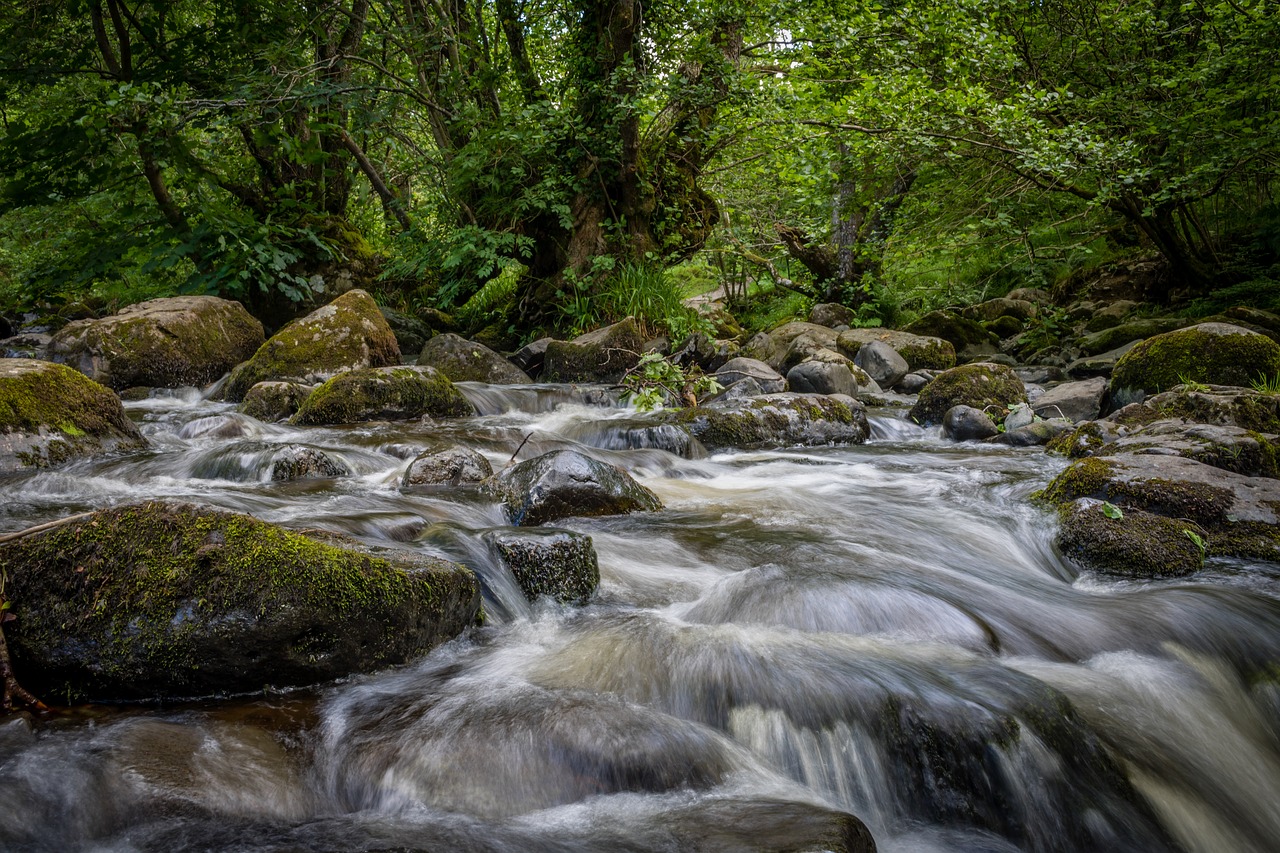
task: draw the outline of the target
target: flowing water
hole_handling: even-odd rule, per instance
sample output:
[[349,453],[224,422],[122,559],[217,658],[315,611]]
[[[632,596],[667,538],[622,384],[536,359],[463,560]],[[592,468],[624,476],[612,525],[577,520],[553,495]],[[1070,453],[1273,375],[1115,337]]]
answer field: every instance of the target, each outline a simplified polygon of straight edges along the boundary
[[[1191,579],[1134,583],[1081,574],[1053,550],[1054,521],[1027,501],[1064,463],[1041,452],[949,444],[887,410],[872,412],[873,440],[861,447],[671,455],[634,427],[637,413],[604,404],[600,394],[546,386],[515,388],[463,385],[482,415],[454,422],[377,424],[310,430],[259,423],[189,391],[128,404],[153,444],[151,451],[5,478],[0,532],[90,509],[156,497],[212,504],[288,525],[322,527],[462,561],[482,577],[488,624],[411,665],[314,690],[170,707],[96,707],[34,726],[18,717],[0,723],[0,849],[41,851],[320,850],[647,850],[785,848],[797,808],[837,809],[859,815],[884,851],[1269,851],[1280,841],[1280,566],[1221,561]],[[476,535],[507,522],[478,490],[400,489],[398,480],[416,453],[447,440],[474,446],[496,465],[569,446],[624,467],[664,500],[663,512],[562,523],[594,538],[602,584],[588,607],[528,604]],[[272,458],[285,445],[320,448],[353,471],[349,478],[272,482]]]

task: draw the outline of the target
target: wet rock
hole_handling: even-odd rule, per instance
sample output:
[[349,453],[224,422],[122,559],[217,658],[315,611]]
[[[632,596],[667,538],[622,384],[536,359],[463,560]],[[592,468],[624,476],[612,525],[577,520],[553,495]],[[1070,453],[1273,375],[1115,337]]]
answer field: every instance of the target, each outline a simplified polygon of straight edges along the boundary
[[1101,421],[1077,429],[1074,442],[1062,450],[1075,458],[1090,456],[1114,456],[1123,454],[1176,455],[1250,477],[1280,477],[1280,436],[1223,425],[1191,423],[1181,419],[1167,419],[1122,426]]
[[52,466],[76,459],[109,452],[142,449],[148,443],[126,415],[120,400],[113,392],[72,369],[48,362],[25,359],[2,359],[0,363],[0,472]]
[[638,363],[643,343],[636,321],[631,317],[620,322],[588,333],[569,342],[551,341],[548,345],[544,356],[543,380],[555,382],[589,382],[618,383],[626,371]]
[[1028,403],[1015,403],[1007,407],[1003,420],[1003,425],[1007,431],[1017,430],[1032,423],[1036,417]]
[[982,410],[966,405],[959,405],[946,410],[942,423],[944,436],[956,441],[980,440],[998,435],[999,431],[994,421]]
[[423,453],[415,458],[403,476],[401,485],[405,486],[478,484],[493,475],[492,467],[486,458],[475,450],[460,446],[456,446],[445,449]]
[[289,446],[277,452],[273,458],[270,471],[270,477],[273,481],[280,482],[304,479],[322,479],[351,476],[352,472],[347,466],[319,450],[302,446]]
[[51,338],[48,353],[51,360],[71,366],[107,387],[121,389],[133,386],[172,387],[207,385],[253,354],[263,342],[263,325],[246,311],[240,303],[209,296],[182,296],[147,301],[126,307],[116,314],[99,320],[81,320],[67,324]]
[[1016,403],[1027,402],[1025,386],[1009,367],[990,363],[975,363],[960,366],[943,372],[919,393],[919,398],[908,415],[919,424],[938,424],[947,410],[956,405],[966,405],[981,409],[994,407],[1001,412]]
[[1112,387],[1117,391],[1140,391],[1150,394],[1169,389],[1186,381],[1228,386],[1246,386],[1260,376],[1269,377],[1280,375],[1280,345],[1263,335],[1232,325],[1217,323],[1203,323],[1153,337],[1140,343],[1118,361],[1112,375]]
[[233,371],[222,391],[225,399],[239,402],[253,385],[263,381],[289,381],[307,385],[323,382],[340,373],[360,368],[374,368],[400,364],[401,354],[395,336],[373,299],[365,291],[357,289],[348,292],[313,312],[288,324],[264,343],[252,357]]
[[462,566],[412,553],[368,547],[336,534],[300,534],[246,516],[184,504],[153,502],[117,508],[0,546],[0,570],[7,574],[17,622],[5,632],[22,682],[45,695],[99,700],[184,698],[312,684],[406,662],[460,633],[476,621],[480,604],[478,580]]
[[683,426],[707,448],[754,448],[843,444],[860,444],[866,441],[869,432],[864,405],[849,397],[786,393],[739,399],[718,400],[701,407],[682,410],[668,415],[670,422]]
[[1031,301],[1007,298],[996,298],[968,306],[962,310],[961,317],[981,323],[995,321],[1002,318],[1011,318],[1018,321],[1020,327],[1022,321],[1029,320],[1037,315],[1037,306]]
[[591,537],[570,531],[544,528],[496,531],[485,534],[484,540],[512,573],[524,594],[531,601],[543,596],[548,596],[562,603],[582,603],[593,595],[600,581],[597,557]]
[[714,379],[727,389],[747,379],[752,379],[760,390],[754,393],[781,393],[786,388],[786,379],[766,363],[752,358],[739,357],[730,360],[714,373]]
[[450,333],[443,333],[431,338],[423,347],[416,364],[434,367],[453,382],[472,381],[496,384],[529,384],[533,379],[521,369],[496,352],[483,345]]
[[488,488],[505,504],[508,516],[516,526],[532,526],[567,517],[615,515],[661,509],[661,503],[655,494],[641,485],[622,469],[596,460],[570,449],[551,452],[503,470],[487,482]]
[[1191,321],[1180,318],[1147,318],[1126,323],[1082,337],[1077,343],[1078,348],[1085,356],[1094,356],[1120,347],[1126,344],[1143,340],[1187,326]]
[[524,371],[531,377],[539,377],[543,369],[545,357],[548,346],[555,339],[548,337],[544,337],[531,342],[520,348],[510,357],[510,361],[518,368]]
[[856,360],[862,346],[873,341],[878,341],[888,345],[906,360],[912,372],[928,369],[946,370],[956,365],[956,348],[949,342],[941,338],[883,329],[850,329],[840,333],[836,347],[839,352],[849,358]]
[[269,381],[255,384],[245,395],[237,411],[266,423],[275,423],[287,420],[295,414],[315,387],[298,383]]
[[1072,382],[1064,383],[1047,390],[1032,404],[1036,414],[1042,417],[1063,417],[1075,422],[1092,420],[1099,417],[1105,405],[1108,387],[1106,379],[1099,377]]
[[448,379],[433,368],[420,366],[400,366],[351,370],[334,377],[312,391],[290,422],[297,425],[316,425],[357,423],[376,420],[408,420],[428,415],[432,417],[458,417],[474,414],[474,409]]
[[1052,418],[1043,420],[1037,420],[1011,429],[1006,428],[1005,432],[989,439],[988,443],[999,444],[1014,447],[1022,447],[1045,446],[1066,434],[1072,432],[1073,424],[1065,419]]
[[786,377],[787,386],[790,391],[798,393],[855,395],[862,389],[870,390],[870,378],[862,371],[856,368],[864,381],[860,381],[842,357],[840,362],[809,360],[796,365],[789,370]]
[[176,433],[178,437],[187,440],[199,438],[228,439],[248,436],[252,431],[250,423],[237,414],[222,414],[195,419],[184,424]]
[[1134,578],[1175,577],[1194,573],[1202,567],[1204,556],[1197,545],[1185,533],[1195,525],[1132,508],[1121,511],[1119,519],[1104,514],[1102,501],[1085,498],[1069,503],[1060,512],[1060,530],[1056,543],[1064,555],[1086,569]]
[[1051,482],[1041,497],[1059,506],[1084,497],[1110,502],[1126,512],[1133,508],[1180,522],[1205,540],[1207,556],[1225,556],[1271,560],[1280,559],[1280,529],[1277,525],[1277,512],[1280,508],[1280,480],[1261,477],[1248,477],[1176,455],[1128,453],[1104,458],[1081,458]]
[[932,381],[932,377],[926,375],[922,373],[917,373],[913,372],[904,376],[893,389],[904,394],[917,394]]
[[909,365],[906,359],[887,343],[880,340],[873,340],[860,345],[853,359],[854,364],[863,370],[881,387],[890,388],[897,384],[909,371]]
[[1146,398],[1145,409],[1153,414],[1149,419],[1179,418],[1198,423],[1238,427],[1242,429],[1270,433],[1280,433],[1280,395],[1262,393],[1247,389],[1231,387],[1207,387],[1203,390],[1192,390],[1184,386]]
[[840,326],[850,326],[856,318],[856,312],[845,306],[835,303],[822,303],[816,305],[811,309],[808,322],[812,324],[834,328]]

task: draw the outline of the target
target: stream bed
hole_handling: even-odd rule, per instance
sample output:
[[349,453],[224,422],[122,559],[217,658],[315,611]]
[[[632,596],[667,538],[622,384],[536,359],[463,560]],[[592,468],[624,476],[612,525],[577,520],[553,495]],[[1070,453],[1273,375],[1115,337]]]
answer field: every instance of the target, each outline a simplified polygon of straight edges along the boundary
[[[1065,465],[1045,452],[946,442],[889,409],[871,411],[872,440],[863,446],[717,453],[689,460],[654,448],[628,449],[626,428],[640,416],[586,389],[460,385],[482,415],[453,421],[305,428],[263,424],[188,389],[126,404],[152,449],[0,479],[0,533],[83,511],[158,497],[214,505],[289,526],[318,527],[462,562],[482,578],[487,623],[408,666],[318,688],[180,705],[91,706],[33,725],[23,718],[0,719],[0,851],[709,850],[785,849],[798,805],[857,814],[883,851],[1271,851],[1280,846],[1280,566],[1219,560],[1189,579],[1137,582],[1081,573],[1054,551],[1055,520],[1027,499]],[[506,570],[479,543],[481,533],[507,524],[503,511],[477,490],[399,487],[414,455],[444,441],[469,445],[500,466],[566,447],[623,467],[664,501],[663,511],[557,523],[594,539],[602,586],[586,607],[527,602]],[[272,482],[271,456],[283,444],[319,448],[355,472],[343,478]]]

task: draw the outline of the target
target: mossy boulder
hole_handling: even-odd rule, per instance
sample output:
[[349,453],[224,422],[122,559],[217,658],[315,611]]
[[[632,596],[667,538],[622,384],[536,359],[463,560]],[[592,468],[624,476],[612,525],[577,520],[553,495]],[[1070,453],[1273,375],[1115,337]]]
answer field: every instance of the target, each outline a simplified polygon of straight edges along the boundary
[[553,341],[548,344],[544,355],[542,379],[549,382],[591,382],[618,383],[626,371],[638,363],[644,344],[636,321],[631,317],[617,323],[591,332],[569,341]]
[[405,487],[428,485],[452,486],[481,483],[493,475],[492,466],[482,454],[472,449],[460,446],[454,446],[421,454],[413,460],[403,476],[401,485]]
[[597,556],[590,536],[566,530],[544,528],[495,531],[485,534],[484,540],[513,575],[525,596],[532,601],[544,595],[563,603],[582,603],[595,592],[600,580]]
[[988,300],[968,306],[962,310],[961,314],[964,318],[981,323],[989,323],[1002,318],[1010,318],[1020,323],[1037,316],[1037,307],[1033,301],[1003,297]]
[[1207,387],[1203,390],[1194,390],[1183,386],[1146,398],[1144,408],[1151,413],[1148,422],[1160,419],[1179,418],[1197,423],[1233,426],[1243,429],[1269,433],[1280,433],[1280,395],[1232,387]]
[[920,424],[936,424],[941,422],[946,412],[954,406],[965,405],[984,411],[990,407],[998,411],[997,419],[1002,419],[1004,410],[1015,404],[1028,402],[1025,386],[1009,366],[984,362],[955,367],[940,374],[921,391],[909,414],[910,418]]
[[1280,374],[1280,345],[1263,335],[1233,325],[1218,323],[1203,323],[1153,337],[1140,343],[1118,361],[1112,374],[1112,388],[1118,391],[1152,394],[1188,382],[1227,386],[1246,386],[1261,376],[1270,377]]
[[287,420],[295,414],[315,387],[291,382],[268,381],[255,384],[245,395],[237,410],[241,413],[267,423],[273,423]]
[[869,429],[864,405],[850,397],[813,394],[781,393],[733,399],[718,399],[704,406],[670,412],[665,415],[667,422],[681,426],[708,448],[758,448],[862,444],[867,440]]
[[348,292],[313,312],[288,324],[263,344],[248,361],[234,369],[223,390],[224,399],[239,402],[253,385],[263,381],[290,381],[308,385],[322,382],[340,373],[354,369],[398,365],[402,357],[395,336],[373,299],[365,291],[357,289]]
[[377,420],[408,420],[424,416],[439,417],[456,417],[472,415],[476,412],[449,379],[432,367],[400,366],[351,370],[333,377],[311,392],[289,423],[297,425],[323,425],[358,423]]
[[853,309],[838,303],[821,303],[814,306],[811,310],[807,322],[817,325],[833,328],[840,326],[850,326],[858,316]]
[[454,382],[471,381],[495,384],[525,384],[533,381],[529,375],[500,354],[477,342],[467,340],[455,334],[441,333],[425,343],[417,359],[417,364],[434,367]]
[[1078,350],[1086,356],[1093,356],[1116,349],[1129,343],[1143,340],[1183,328],[1189,325],[1191,321],[1180,318],[1145,318],[1125,323],[1081,337],[1076,344]]
[[1085,498],[1067,504],[1059,511],[1060,527],[1057,543],[1062,553],[1084,568],[1105,573],[1137,578],[1174,577],[1192,574],[1202,567],[1204,555],[1185,531],[1190,530],[1200,535],[1197,526],[1132,508],[1122,511],[1119,518],[1106,515],[1101,501]]
[[926,314],[904,327],[903,331],[913,334],[939,338],[950,342],[958,353],[975,353],[985,350],[994,352],[994,345],[997,341],[996,337],[985,329],[976,321],[968,319],[953,311],[945,310],[937,310]]
[[956,365],[956,349],[953,344],[938,337],[918,335],[900,331],[879,329],[851,329],[839,333],[836,349],[848,358],[856,360],[862,345],[874,341],[880,341],[891,347],[908,363],[910,371],[929,370],[946,370]]
[[1280,480],[1262,477],[1248,477],[1180,456],[1160,454],[1129,453],[1103,458],[1092,457],[1078,460],[1051,482],[1041,495],[1042,499],[1058,506],[1083,498],[1107,501],[1127,512],[1133,509],[1179,521],[1207,542],[1207,555],[1273,560],[1280,559],[1280,529],[1277,514],[1280,509]]
[[106,452],[142,449],[148,443],[125,413],[119,397],[110,390],[66,366],[28,359],[0,359],[0,473],[27,468],[40,468]]
[[421,655],[476,623],[480,604],[478,581],[465,567],[414,553],[372,548],[333,534],[295,532],[243,515],[185,504],[151,502],[115,508],[0,546],[0,569],[9,579],[6,592],[17,618],[6,630],[17,671],[26,686],[48,697],[104,700],[196,697],[311,684],[403,663]]
[[532,526],[567,517],[614,515],[661,509],[661,503],[655,494],[637,482],[624,470],[571,450],[554,451],[505,469],[487,482],[487,487],[504,504],[510,521],[517,526]]
[[212,382],[249,357],[264,343],[263,326],[238,302],[207,296],[181,296],[148,301],[129,306],[106,318],[71,322],[51,337],[48,356],[54,361],[69,365],[102,384],[117,390],[135,386],[160,387],[201,386]]

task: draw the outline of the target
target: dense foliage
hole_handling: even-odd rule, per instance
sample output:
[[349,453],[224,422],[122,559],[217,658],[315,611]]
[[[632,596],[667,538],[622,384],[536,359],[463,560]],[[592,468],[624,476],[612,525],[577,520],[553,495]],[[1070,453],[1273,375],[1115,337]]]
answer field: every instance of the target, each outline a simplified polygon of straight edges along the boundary
[[1165,264],[1158,299],[1280,277],[1280,209],[1274,196],[1280,165],[1280,9],[1265,0],[1046,0],[809,0],[315,0],[294,4],[230,0],[3,0],[0,17],[0,307],[14,310],[78,302],[120,303],[175,292],[208,292],[240,298],[267,320],[286,317],[346,277],[400,308],[457,310],[509,333],[578,328],[632,310],[677,332],[692,330],[677,304],[693,281],[724,285],[747,314],[794,311],[815,300],[844,302],[863,323],[1023,285],[1062,286],[1076,269],[1129,253],[1155,255]]

